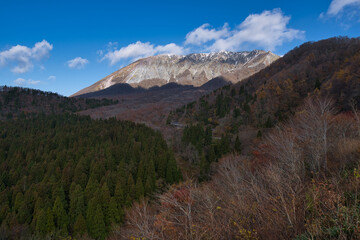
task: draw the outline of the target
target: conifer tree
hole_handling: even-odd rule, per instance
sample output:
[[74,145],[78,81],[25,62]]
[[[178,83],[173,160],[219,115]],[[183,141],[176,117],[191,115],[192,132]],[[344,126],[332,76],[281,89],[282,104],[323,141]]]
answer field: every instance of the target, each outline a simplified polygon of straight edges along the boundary
[[53,213],[51,209],[52,208],[47,208],[46,215],[46,232],[49,233],[50,233],[54,232],[55,228],[54,218]]
[[101,195],[101,200],[102,212],[103,210],[105,224],[108,226],[110,225],[110,222],[108,222],[108,218],[109,219],[111,214],[110,211],[109,207],[110,203],[110,197],[111,199],[110,193],[108,187],[106,183],[104,183],[102,187],[100,195]]
[[209,125],[206,129],[205,134],[204,145],[206,146],[210,146],[212,142],[212,130],[210,126]]
[[124,189],[121,182],[119,181],[118,181],[115,187],[114,196],[115,199],[118,204],[123,205],[124,205],[126,196],[125,197]]
[[82,189],[80,185],[76,185],[74,191],[71,193],[70,198],[70,207],[69,212],[70,220],[73,224],[77,216],[82,215],[85,213],[84,195]]
[[76,235],[78,235],[82,236],[85,232],[86,234],[87,229],[86,228],[86,222],[83,216],[82,215],[81,213],[76,219],[73,229],[74,229],[74,234]]
[[156,173],[155,168],[154,161],[151,159],[148,164],[147,173],[147,180],[148,178],[151,184],[152,189],[154,189],[156,180]]
[[42,208],[38,213],[36,219],[36,231],[39,235],[44,236],[47,232],[47,217],[46,213]]
[[86,221],[88,233],[92,236],[93,236],[93,228],[94,224],[97,205],[97,201],[95,197],[89,201],[86,214]]
[[104,239],[106,236],[106,228],[104,220],[104,215],[101,207],[100,204],[98,204],[96,210],[93,222],[92,231],[92,232],[91,236],[97,239]]
[[174,154],[169,154],[169,157],[167,165],[166,180],[169,183],[174,183],[178,181],[179,180],[177,167],[176,165],[176,161],[173,155]]
[[[108,221],[110,224],[115,223],[120,223],[123,217],[121,212],[119,210],[118,205],[114,197],[112,197],[109,204],[109,213],[110,213],[108,217]],[[122,209],[122,206],[119,207]]]
[[134,181],[131,172],[128,177],[127,186],[128,189],[128,193],[126,199],[126,203],[125,201],[126,206],[130,206],[132,202],[132,201],[136,199],[136,190]]
[[136,184],[136,199],[139,200],[140,200],[140,198],[144,196],[144,189],[141,177],[140,175],[137,179]]
[[55,224],[58,229],[62,229],[65,232],[67,232],[68,218],[67,214],[64,208],[61,200],[59,196],[58,196],[55,201],[53,208],[53,212],[55,221]]
[[206,159],[204,152],[202,152],[200,160],[200,180],[206,180],[208,179],[208,175],[210,171],[210,164]]
[[97,180],[91,176],[90,177],[84,192],[85,198],[86,203],[88,201],[93,197],[95,193],[99,188],[99,184]]
[[241,152],[241,143],[239,139],[239,136],[236,136],[235,143],[234,142],[234,147],[235,153],[236,151],[239,155]]
[[152,181],[150,177],[147,177],[144,189],[144,193],[145,195],[149,195],[153,190],[153,186]]
[[207,157],[209,159],[207,159],[209,163],[217,161],[216,160],[216,156],[214,146],[211,146],[209,149]]

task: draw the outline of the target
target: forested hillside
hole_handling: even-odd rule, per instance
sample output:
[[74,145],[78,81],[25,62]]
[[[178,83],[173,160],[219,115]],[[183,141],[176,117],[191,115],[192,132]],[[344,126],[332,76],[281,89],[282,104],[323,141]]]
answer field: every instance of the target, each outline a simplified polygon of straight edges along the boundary
[[344,110],[349,110],[349,100],[355,98],[359,103],[360,89],[360,38],[353,38],[339,37],[315,42],[308,42],[294,49],[262,71],[235,85],[223,87],[200,99],[195,103],[185,106],[170,115],[171,120],[181,119],[188,123],[201,122],[215,126],[219,124],[227,124],[222,126],[235,133],[239,125],[251,125],[259,127],[268,127],[291,116],[296,108],[302,103],[303,99],[309,95],[332,96]]
[[0,221],[1,225],[0,234],[0,239],[28,239],[35,236],[41,238],[50,237],[58,239],[68,236],[78,237],[87,235],[97,239],[104,239],[114,224],[120,224],[124,219],[124,210],[132,205],[132,201],[138,201],[145,196],[149,196],[154,190],[160,188],[166,183],[176,183],[181,179],[181,175],[177,168],[173,153],[167,146],[160,133],[153,130],[143,125],[111,119],[105,120],[92,120],[88,117],[83,117],[67,114],[49,116],[41,115],[31,118],[0,122]]
[[188,181],[172,187],[169,191],[158,196],[158,202],[152,205],[145,201],[136,205],[126,215],[127,224],[114,232],[114,239],[183,239],[195,240],[210,239],[295,239],[299,240],[312,239],[360,239],[360,200],[359,196],[360,186],[360,130],[360,115],[354,102],[352,112],[340,113],[341,106],[335,104],[334,99],[317,97],[307,98],[301,107],[293,110],[296,114],[287,121],[277,125],[266,133],[262,138],[243,145],[252,144],[250,154],[230,154],[220,159],[218,163],[211,163],[216,172],[211,176],[211,180],[200,184],[195,181]]
[[[351,109],[349,104],[350,100],[360,103],[360,38],[354,38],[338,37],[316,42],[308,42],[292,50],[283,57],[258,73],[235,85],[228,85],[221,88],[208,95],[202,97],[197,101],[186,105],[170,113],[168,117],[168,122],[179,122],[186,125],[198,126],[201,130],[211,132],[215,140],[220,139],[227,142],[228,147],[226,152],[241,151],[241,143],[257,136],[260,137],[277,123],[284,121],[293,115],[295,111],[303,102],[306,97],[313,96],[332,97],[341,111],[347,111]],[[203,148],[209,165],[212,161],[210,148]],[[188,128],[184,128],[183,134],[186,140],[189,133]],[[187,141],[184,145],[194,149],[191,145],[197,145],[191,142]],[[191,161],[200,164],[201,160],[199,156],[197,161]],[[185,152],[183,155],[186,159],[189,154]],[[202,135],[194,134],[195,138]]]
[[14,118],[25,118],[39,113],[48,114],[58,114],[66,112],[75,112],[87,109],[114,104],[118,102],[110,99],[104,99],[100,100],[96,99],[88,99],[70,98],[64,97],[52,92],[44,92],[39,90],[26,88],[0,86],[0,120],[6,120]]

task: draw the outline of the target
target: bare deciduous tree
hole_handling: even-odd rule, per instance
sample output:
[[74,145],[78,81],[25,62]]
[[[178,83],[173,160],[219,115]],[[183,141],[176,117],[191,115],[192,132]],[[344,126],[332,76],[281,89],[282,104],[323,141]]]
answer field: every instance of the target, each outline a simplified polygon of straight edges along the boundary
[[322,168],[326,170],[327,168],[327,154],[329,149],[332,145],[328,138],[329,132],[333,126],[332,122],[333,116],[336,112],[334,101],[330,98],[309,97],[311,98],[306,99],[302,111],[297,114],[296,128],[299,140],[301,141],[305,149],[305,158],[312,171],[318,171]]

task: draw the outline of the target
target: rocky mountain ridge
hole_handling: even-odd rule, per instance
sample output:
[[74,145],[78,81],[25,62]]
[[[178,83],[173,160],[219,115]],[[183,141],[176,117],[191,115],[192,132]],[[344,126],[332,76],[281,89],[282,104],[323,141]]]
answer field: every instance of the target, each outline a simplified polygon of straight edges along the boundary
[[173,82],[182,85],[191,85],[197,87],[202,85],[215,77],[222,76],[228,77],[228,81],[237,82],[248,77],[266,67],[280,57],[270,52],[259,50],[253,50],[254,51],[232,52],[224,51],[212,53],[195,53],[187,55],[158,55],[140,59],[129,65],[116,71],[92,85],[77,92],[73,96],[80,95],[105,89],[117,83],[126,83],[134,87],[138,87],[149,88],[155,86],[161,86]]

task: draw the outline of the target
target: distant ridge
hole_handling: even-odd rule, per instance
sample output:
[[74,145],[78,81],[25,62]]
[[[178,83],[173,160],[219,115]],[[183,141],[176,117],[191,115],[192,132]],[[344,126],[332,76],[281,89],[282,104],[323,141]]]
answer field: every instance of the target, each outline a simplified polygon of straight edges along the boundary
[[230,83],[230,82],[226,80],[222,77],[218,77],[211,80],[199,87],[195,87],[190,85],[182,85],[172,82],[164,85],[160,87],[156,86],[147,89],[140,87],[132,87],[131,85],[124,83],[118,83],[100,91],[92,92],[76,96],[76,98],[93,98],[114,97],[124,95],[154,92],[158,91],[173,90],[183,91],[186,90],[204,90],[208,91],[210,90],[214,90]]

